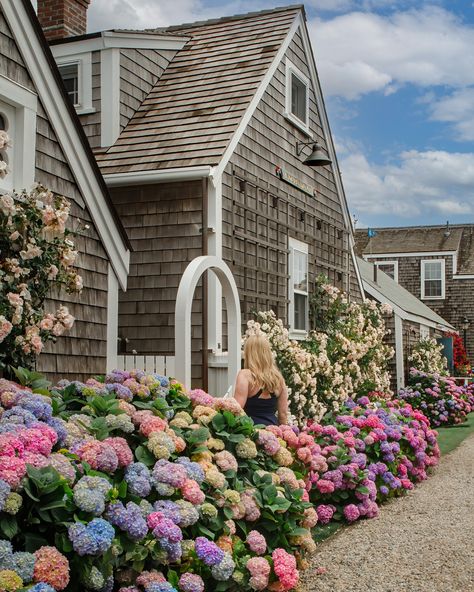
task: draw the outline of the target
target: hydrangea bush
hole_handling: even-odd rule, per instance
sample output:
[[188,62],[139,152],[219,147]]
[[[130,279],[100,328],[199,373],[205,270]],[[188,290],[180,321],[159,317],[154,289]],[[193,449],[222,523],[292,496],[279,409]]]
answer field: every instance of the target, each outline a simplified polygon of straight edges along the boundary
[[[383,316],[392,312],[387,305],[380,306],[370,299],[362,303],[349,302],[345,294],[334,287],[323,283],[318,288],[320,306],[324,306],[325,322],[314,322],[317,330],[311,331],[305,340],[292,340],[282,322],[272,311],[256,313],[256,319],[248,322],[246,335],[262,332],[268,337],[278,365],[289,389],[290,412],[301,428],[309,417],[318,420],[329,410],[336,410],[349,396],[362,395],[375,390],[390,392],[390,377],[387,367],[388,360],[393,356],[393,349],[383,343],[386,332]],[[312,309],[317,310],[315,297],[312,298]]]
[[426,338],[422,339],[414,345],[408,359],[410,366],[418,371],[432,374],[447,375],[447,360],[442,354],[443,346],[437,342],[435,338]]
[[31,191],[0,196],[0,369],[10,365],[32,368],[37,355],[41,353],[45,343],[56,338],[72,327],[74,320],[65,306],[61,306],[55,314],[44,314],[44,303],[49,292],[53,289],[64,288],[69,292],[81,292],[82,280],[73,266],[77,255],[71,238],[71,232],[66,228],[71,204],[64,198],[52,193],[38,184]]
[[299,571],[315,544],[311,535],[331,520],[374,516],[380,500],[401,492],[426,476],[426,469],[437,461],[436,439],[423,415],[404,404],[349,401],[336,413],[326,415],[324,426],[313,423],[304,431],[288,426],[271,426],[260,430],[233,399],[217,399],[198,389],[185,393],[181,386],[157,375],[114,371],[104,381],[61,382],[49,397],[1,379],[0,384],[0,589],[16,592],[24,587],[35,592],[71,591],[124,592],[193,592],[231,590],[292,590],[298,585]]
[[466,415],[474,409],[473,387],[466,387],[457,385],[454,379],[434,373],[428,373],[412,369],[410,375],[408,386],[400,390],[398,394],[398,399],[408,403],[414,408],[420,410],[429,420],[434,427],[447,426],[461,423],[466,420]]

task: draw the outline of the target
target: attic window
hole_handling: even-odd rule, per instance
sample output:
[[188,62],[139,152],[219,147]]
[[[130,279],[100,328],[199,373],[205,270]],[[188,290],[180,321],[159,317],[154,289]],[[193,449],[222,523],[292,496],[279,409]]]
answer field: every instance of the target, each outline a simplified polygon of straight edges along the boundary
[[292,123],[303,131],[308,135],[311,135],[309,131],[309,79],[293,64],[288,59],[286,62],[286,108],[285,115]]
[[59,65],[59,70],[67,93],[74,106],[76,107],[80,106],[79,93],[79,65],[78,61],[73,63],[68,63]]
[[378,269],[390,277],[395,281],[398,282],[398,261],[382,261],[380,262],[374,262]]

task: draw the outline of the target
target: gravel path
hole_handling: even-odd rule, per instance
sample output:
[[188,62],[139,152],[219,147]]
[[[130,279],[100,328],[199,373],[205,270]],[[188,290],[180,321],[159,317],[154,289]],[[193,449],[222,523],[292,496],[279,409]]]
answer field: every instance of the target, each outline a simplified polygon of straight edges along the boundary
[[[392,501],[382,507],[379,518],[356,523],[320,545],[310,568],[304,572],[300,592],[474,592],[474,435],[449,455],[443,457],[434,474],[406,496]],[[319,567],[327,568],[327,573],[318,576],[315,571]]]

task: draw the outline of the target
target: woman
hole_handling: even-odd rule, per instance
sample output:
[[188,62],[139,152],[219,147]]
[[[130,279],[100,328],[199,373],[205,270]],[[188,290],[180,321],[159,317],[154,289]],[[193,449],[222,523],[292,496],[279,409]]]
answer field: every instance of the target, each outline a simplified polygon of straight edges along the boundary
[[[269,343],[265,335],[252,335],[247,340],[244,347],[244,361],[245,369],[239,371],[236,381],[234,396],[246,413],[257,424],[269,425],[286,424],[288,420],[288,392],[283,378],[274,361]],[[278,421],[275,413],[278,412]]]

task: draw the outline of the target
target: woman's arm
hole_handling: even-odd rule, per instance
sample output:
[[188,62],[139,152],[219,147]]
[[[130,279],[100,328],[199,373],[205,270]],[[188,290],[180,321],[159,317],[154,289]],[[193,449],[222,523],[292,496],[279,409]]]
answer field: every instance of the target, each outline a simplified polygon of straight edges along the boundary
[[278,417],[278,421],[280,425],[286,425],[288,422],[288,391],[286,386],[283,382],[282,388],[278,397],[277,405]]
[[247,401],[249,388],[249,378],[248,373],[244,370],[240,370],[237,376],[234,391],[234,397],[243,409]]

